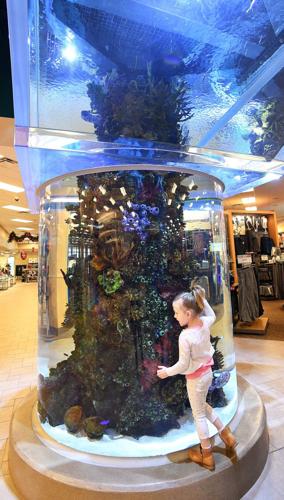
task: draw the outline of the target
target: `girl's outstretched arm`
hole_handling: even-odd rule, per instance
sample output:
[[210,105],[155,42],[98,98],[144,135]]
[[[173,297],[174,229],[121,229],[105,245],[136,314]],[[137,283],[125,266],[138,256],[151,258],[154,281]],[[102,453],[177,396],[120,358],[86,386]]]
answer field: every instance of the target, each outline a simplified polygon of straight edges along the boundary
[[165,367],[158,367],[161,369],[157,371],[157,375],[161,378],[166,378],[166,376],[171,376],[184,373],[188,368],[190,363],[190,348],[188,344],[181,335],[179,338],[179,359],[177,363],[172,366],[167,368]]

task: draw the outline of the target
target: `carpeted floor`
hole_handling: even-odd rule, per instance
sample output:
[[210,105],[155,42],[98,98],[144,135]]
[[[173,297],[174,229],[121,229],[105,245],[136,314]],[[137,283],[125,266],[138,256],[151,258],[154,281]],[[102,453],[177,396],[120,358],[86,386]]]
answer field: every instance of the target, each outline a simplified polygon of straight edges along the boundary
[[284,340],[284,299],[278,300],[268,301],[262,300],[262,304],[264,309],[264,314],[262,315],[269,318],[268,328],[265,335],[238,334],[234,335],[239,337],[256,338],[262,338],[268,340]]

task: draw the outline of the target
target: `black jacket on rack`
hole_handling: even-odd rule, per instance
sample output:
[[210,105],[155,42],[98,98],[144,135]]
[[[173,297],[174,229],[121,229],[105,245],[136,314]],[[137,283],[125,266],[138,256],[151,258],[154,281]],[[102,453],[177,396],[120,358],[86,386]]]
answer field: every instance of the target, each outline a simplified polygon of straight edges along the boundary
[[275,246],[274,243],[274,241],[268,236],[262,236],[261,241],[261,252],[262,254],[271,255],[271,251],[273,246]]

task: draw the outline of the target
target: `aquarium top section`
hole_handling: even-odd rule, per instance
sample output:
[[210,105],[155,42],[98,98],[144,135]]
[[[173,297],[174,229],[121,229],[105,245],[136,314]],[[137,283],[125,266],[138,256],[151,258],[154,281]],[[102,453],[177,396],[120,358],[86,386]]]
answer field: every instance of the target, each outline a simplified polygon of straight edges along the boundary
[[[16,121],[16,126],[26,128],[28,139],[32,131],[50,130],[60,136],[60,131],[85,134],[94,141],[111,144],[126,140],[170,144],[176,147],[197,148],[200,155],[223,154],[220,166],[229,169],[237,165],[240,170],[281,173],[284,162],[283,136],[284,122],[284,46],[284,12],[282,0],[218,0],[122,0],[118,2],[109,0],[10,0],[8,4]],[[257,168],[250,168],[239,155],[247,155]],[[81,150],[82,145],[80,141],[73,149]],[[56,149],[55,143],[50,142],[50,147]],[[274,161],[278,160],[276,172]]]

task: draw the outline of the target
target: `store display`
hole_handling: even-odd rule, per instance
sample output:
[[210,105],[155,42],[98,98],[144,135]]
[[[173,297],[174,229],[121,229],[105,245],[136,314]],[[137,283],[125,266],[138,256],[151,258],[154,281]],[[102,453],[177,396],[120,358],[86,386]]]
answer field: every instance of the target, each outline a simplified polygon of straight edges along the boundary
[[259,288],[256,277],[255,273],[255,269],[251,266],[243,268],[239,269],[238,270],[239,285],[238,288],[238,301],[239,317],[240,321],[245,322],[252,322],[258,318],[263,314],[263,309],[261,304],[259,292]]

